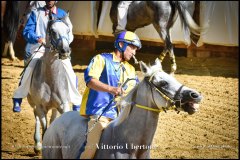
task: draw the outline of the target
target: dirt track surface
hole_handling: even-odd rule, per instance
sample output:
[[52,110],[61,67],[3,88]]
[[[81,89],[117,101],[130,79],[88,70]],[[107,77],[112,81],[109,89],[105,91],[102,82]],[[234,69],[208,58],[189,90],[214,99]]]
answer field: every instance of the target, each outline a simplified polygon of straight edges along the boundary
[[[239,118],[238,89],[238,60],[229,58],[191,58],[177,57],[178,69],[175,77],[182,83],[201,92],[204,98],[200,106],[200,112],[190,116],[186,113],[182,112],[178,114],[174,111],[170,111],[166,113],[160,113],[159,124],[152,143],[151,158],[206,158],[211,159],[228,158],[238,158],[238,153],[239,141],[238,136],[239,126],[238,122]],[[2,62],[2,104],[1,111],[2,115],[1,119],[2,127],[2,158],[40,159],[42,155],[36,156],[33,150],[34,140],[33,138],[35,123],[33,111],[27,102],[26,98],[23,100],[21,113],[12,113],[12,99],[13,91],[17,88],[19,80],[19,76],[23,68],[23,60],[13,62],[3,57]],[[81,58],[73,62],[74,69],[79,79],[79,90],[82,95],[85,88],[83,81],[83,72],[88,62],[84,62]],[[147,63],[153,61],[157,55],[147,54],[138,54],[137,58]],[[165,59],[163,67],[168,68],[168,61]],[[137,70],[139,74],[139,68]]]

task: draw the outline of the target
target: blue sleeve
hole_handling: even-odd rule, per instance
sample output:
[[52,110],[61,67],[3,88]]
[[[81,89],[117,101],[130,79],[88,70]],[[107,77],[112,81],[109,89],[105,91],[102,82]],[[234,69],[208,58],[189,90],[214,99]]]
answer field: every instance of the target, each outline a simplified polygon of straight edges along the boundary
[[31,13],[30,17],[29,17],[27,22],[23,31],[23,36],[28,43],[32,43],[33,44],[37,43],[37,41],[40,37],[41,36],[37,36],[35,32],[36,28],[36,16],[33,11],[32,13],[31,11]]
[[86,85],[89,83],[92,78],[92,76],[89,76],[89,72],[93,62],[93,59],[87,68],[84,73],[84,78]]
[[66,16],[67,13],[62,9],[61,8],[57,8],[57,18],[61,18],[60,19]]

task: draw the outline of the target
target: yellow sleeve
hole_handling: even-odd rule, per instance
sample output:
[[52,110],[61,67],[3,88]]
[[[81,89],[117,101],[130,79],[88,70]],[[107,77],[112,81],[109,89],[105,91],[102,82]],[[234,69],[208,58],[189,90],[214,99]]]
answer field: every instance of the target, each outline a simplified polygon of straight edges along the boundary
[[91,62],[90,66],[89,73],[88,75],[95,79],[99,79],[103,70],[105,65],[105,61],[103,57],[100,55],[96,55],[93,60],[93,62]]

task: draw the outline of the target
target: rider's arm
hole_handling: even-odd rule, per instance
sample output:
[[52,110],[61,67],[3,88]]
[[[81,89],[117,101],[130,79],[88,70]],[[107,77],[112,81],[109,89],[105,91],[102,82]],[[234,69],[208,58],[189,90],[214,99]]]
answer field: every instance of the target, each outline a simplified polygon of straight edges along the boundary
[[86,70],[84,75],[85,81],[88,87],[94,90],[105,92],[108,92],[114,95],[117,95],[121,93],[121,88],[119,87],[115,87],[105,84],[100,81],[99,80],[100,77],[105,65],[105,61],[103,57],[100,55],[98,55],[94,57]]
[[122,91],[120,87],[116,87],[110,86],[106,84],[105,84],[100,81],[96,79],[92,78],[88,84],[87,85],[88,87],[95,90],[104,92],[108,92],[114,95],[119,95],[123,92]]
[[38,39],[42,37],[37,35],[36,34],[36,27],[37,23],[36,20],[36,16],[34,12],[31,12],[31,13],[30,17],[29,17],[27,22],[23,31],[23,36],[28,43],[34,43],[32,44],[38,43]]

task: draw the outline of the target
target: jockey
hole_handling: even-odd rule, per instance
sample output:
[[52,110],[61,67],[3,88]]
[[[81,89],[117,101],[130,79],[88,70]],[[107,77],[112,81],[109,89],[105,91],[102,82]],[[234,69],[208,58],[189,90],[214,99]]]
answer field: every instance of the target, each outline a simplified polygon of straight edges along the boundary
[[[118,111],[116,107],[116,103],[114,100],[115,97],[123,93],[127,93],[134,88],[139,81],[137,77],[135,72],[135,68],[127,62],[136,54],[136,50],[141,48],[141,43],[138,37],[135,33],[128,31],[122,31],[117,37],[114,44],[116,49],[110,53],[104,53],[96,55],[91,61],[84,74],[85,81],[87,86],[83,95],[83,99],[80,110],[80,114],[88,119],[88,127],[87,142],[86,146],[82,146],[81,152],[80,159],[92,159],[94,156],[97,148],[96,145],[99,141],[101,136],[102,131],[111,121],[117,117]],[[133,81],[128,81],[125,86],[120,86],[129,78],[133,79]],[[100,115],[99,121],[95,123],[95,121]]]
[[[53,16],[58,18],[62,18],[68,14],[65,11],[55,6],[56,1],[45,1],[46,5],[37,9],[32,11],[23,31],[23,35],[27,42],[26,49],[26,54],[24,60],[27,64],[26,69],[20,80],[19,87],[15,91],[13,97],[13,112],[20,112],[21,108],[20,106],[23,98],[27,96],[29,92],[30,88],[31,79],[34,68],[37,61],[36,59],[38,59],[44,55],[45,49],[44,45],[41,45],[46,43],[45,40],[47,25],[49,20],[49,16],[48,14],[51,9],[52,15]],[[74,72],[69,58],[62,60],[67,74],[69,86],[71,86],[69,89],[69,94],[70,100],[73,104],[73,110],[79,111],[82,98],[77,89],[78,84],[77,77]],[[71,43],[73,41],[72,24],[68,18],[67,23],[71,26],[69,34],[69,42]]]
[[115,31],[116,34],[124,30],[125,30],[125,29],[127,22],[127,14],[129,5],[133,2],[131,1],[120,1],[120,3],[118,5],[118,24]]

